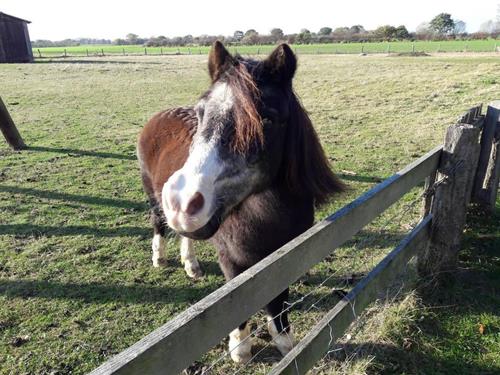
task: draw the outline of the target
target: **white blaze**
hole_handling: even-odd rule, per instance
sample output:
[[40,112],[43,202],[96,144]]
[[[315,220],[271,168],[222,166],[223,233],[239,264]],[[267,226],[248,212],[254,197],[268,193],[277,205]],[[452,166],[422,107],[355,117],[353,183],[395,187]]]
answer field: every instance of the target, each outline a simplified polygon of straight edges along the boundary
[[[216,130],[211,139],[206,139],[198,132],[190,149],[190,153],[183,167],[172,175],[164,185],[162,193],[162,204],[169,226],[177,230],[192,232],[202,227],[209,221],[215,210],[215,198],[214,185],[216,180],[223,170],[223,164],[219,157],[217,148],[218,138]],[[224,83],[216,83],[206,103],[206,118],[222,118],[232,108],[234,101],[232,90]],[[203,194],[204,204],[201,210],[190,217],[185,212],[191,200],[197,192]],[[200,127],[208,126],[205,122]]]

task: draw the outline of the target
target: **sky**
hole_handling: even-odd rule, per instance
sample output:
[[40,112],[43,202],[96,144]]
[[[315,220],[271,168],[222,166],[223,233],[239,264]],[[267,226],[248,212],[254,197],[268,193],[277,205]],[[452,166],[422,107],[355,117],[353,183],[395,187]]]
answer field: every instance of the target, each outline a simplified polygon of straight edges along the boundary
[[163,35],[167,37],[204,34],[215,35],[232,35],[235,30],[245,31],[252,28],[263,34],[267,34],[273,27],[279,27],[286,33],[299,32],[303,27],[315,32],[325,25],[332,28],[361,24],[367,29],[373,29],[381,25],[390,24],[397,26],[403,24],[412,32],[422,22],[431,20],[434,16],[442,12],[450,13],[454,19],[465,21],[469,32],[477,31],[482,23],[496,17],[499,0],[415,0],[411,1],[397,0],[362,1],[356,0],[347,1],[323,0],[290,1],[274,0],[233,0],[209,1],[182,0],[170,1],[142,0],[138,1],[94,0],[0,0],[0,11],[11,15],[30,20],[29,31],[32,40],[41,39],[57,40],[83,37],[112,39],[125,37],[127,33],[135,33],[142,37],[147,37]]

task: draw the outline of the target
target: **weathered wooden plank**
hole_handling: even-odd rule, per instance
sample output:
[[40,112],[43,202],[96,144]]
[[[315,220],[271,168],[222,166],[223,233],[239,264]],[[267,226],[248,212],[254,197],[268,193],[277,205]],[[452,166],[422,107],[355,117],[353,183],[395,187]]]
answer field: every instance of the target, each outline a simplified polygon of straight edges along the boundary
[[240,323],[256,312],[329,254],[337,247],[341,245],[413,187],[422,181],[437,168],[442,150],[441,146],[436,148],[375,187],[345,207],[316,225],[217,290],[96,369],[91,374],[133,374],[137,373],[158,374],[177,374],[218,342]]
[[330,349],[332,344],[343,335],[349,326],[366,307],[377,298],[379,292],[385,290],[397,274],[401,272],[404,266],[429,238],[432,216],[430,215],[423,219],[419,225],[410,232],[394,250],[390,253],[338,303],[335,307],[326,314],[318,323],[271,371],[268,375],[287,374],[304,374]]
[[446,133],[442,159],[438,169],[437,181],[442,181],[435,188],[435,195],[432,203],[431,212],[434,218],[433,228],[429,245],[423,255],[419,257],[418,268],[421,277],[428,280],[433,280],[437,282],[450,280],[450,274],[456,267],[462,232],[465,224],[467,207],[471,196],[472,186],[478,162],[480,147],[479,141],[480,127],[462,123],[449,126]]
[[13,149],[18,150],[25,148],[25,144],[20,135],[7,109],[1,97],[0,98],[0,129],[8,143]]
[[473,107],[466,112],[458,119],[457,123],[474,124],[481,115],[482,108],[482,104],[477,106]]
[[481,139],[481,149],[474,186],[473,197],[473,201],[479,204],[485,211],[490,212],[494,209],[496,200],[500,171],[500,124],[500,101],[494,101],[488,106]]

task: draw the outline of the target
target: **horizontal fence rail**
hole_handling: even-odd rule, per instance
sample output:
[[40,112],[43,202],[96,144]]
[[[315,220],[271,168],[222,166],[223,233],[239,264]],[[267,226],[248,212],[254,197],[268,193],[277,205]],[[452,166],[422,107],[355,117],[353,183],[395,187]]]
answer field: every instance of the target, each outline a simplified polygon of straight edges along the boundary
[[442,145],[429,152],[332,215],[323,220],[258,263],[142,339],[106,362],[91,373],[92,375],[145,373],[150,374],[177,374],[215,345],[233,329],[261,308],[299,278],[312,267],[321,261],[335,249],[343,244],[381,213],[437,169],[442,153]]
[[378,293],[386,289],[403,267],[429,239],[432,215],[429,215],[422,220],[418,226],[407,235],[395,249],[390,253],[339,302],[334,308],[330,310],[308,334],[271,370],[270,375],[285,374],[304,374],[329,350],[331,345],[342,336],[349,326],[364,309],[377,298]]

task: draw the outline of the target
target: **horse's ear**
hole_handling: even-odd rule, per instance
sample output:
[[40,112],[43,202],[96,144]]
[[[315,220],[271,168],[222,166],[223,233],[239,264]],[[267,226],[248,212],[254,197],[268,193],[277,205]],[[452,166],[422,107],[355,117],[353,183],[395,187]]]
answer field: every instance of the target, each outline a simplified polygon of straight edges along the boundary
[[235,60],[220,41],[215,41],[211,49],[209,54],[208,65],[209,72],[212,82],[215,82],[226,70],[235,65]]
[[265,65],[267,69],[275,79],[282,83],[288,83],[293,78],[296,68],[297,64],[297,60],[295,55],[291,49],[287,44],[283,43],[276,48],[265,61]]

